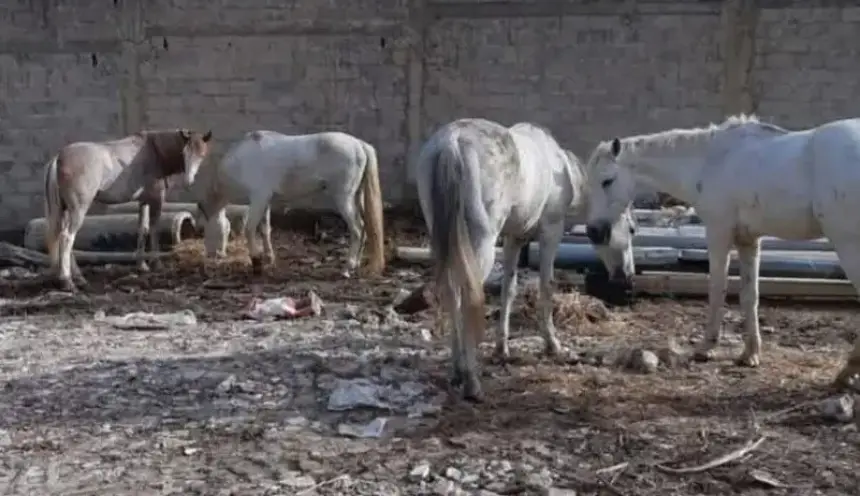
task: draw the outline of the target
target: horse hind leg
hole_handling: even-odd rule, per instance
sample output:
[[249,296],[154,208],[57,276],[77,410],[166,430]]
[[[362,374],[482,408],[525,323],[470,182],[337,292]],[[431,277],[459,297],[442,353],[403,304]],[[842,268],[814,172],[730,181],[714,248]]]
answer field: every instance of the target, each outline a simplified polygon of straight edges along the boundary
[[263,214],[260,222],[258,226],[258,234],[262,237],[264,258],[267,264],[274,267],[276,263],[272,242],[271,211],[271,207],[267,204],[266,208]]
[[69,208],[62,214],[66,217],[61,224],[61,228],[58,234],[58,281],[62,289],[67,291],[74,292],[77,290],[76,283],[81,286],[87,285],[78,268],[76,277],[73,277],[73,267],[78,267],[74,258],[73,249],[76,235],[83,223],[86,215],[86,209],[78,208]]
[[354,202],[350,201],[344,201],[338,207],[338,211],[345,222],[349,232],[349,242],[347,254],[346,268],[343,273],[344,277],[349,278],[354,271],[359,267],[362,250],[363,241],[364,223]]
[[[856,289],[860,292],[860,252],[857,240],[843,240],[838,237],[828,236],[831,241],[838,256],[840,264],[847,277]],[[857,376],[860,375],[860,335],[854,342],[853,348],[844,365],[831,384],[834,389],[841,390],[850,389]]]
[[263,260],[257,234],[259,229],[259,225],[263,219],[266,210],[269,209],[270,195],[253,197],[248,211],[245,229],[246,240],[249,254],[251,260],[252,272],[255,275],[261,275],[263,271]]
[[150,220],[151,216],[150,203],[142,201],[139,203],[138,216],[137,241],[135,255],[137,259],[137,269],[141,272],[145,273],[150,271],[150,267],[145,258],[146,248],[146,244],[149,237],[151,226]]
[[505,237],[503,251],[503,271],[501,283],[501,293],[502,299],[494,352],[494,358],[501,361],[505,361],[509,358],[510,352],[508,342],[510,330],[510,316],[513,304],[517,291],[517,266],[518,256],[522,247],[527,241],[518,239],[514,237]]
[[[161,190],[156,199],[149,204],[149,218],[147,238],[148,242],[148,250],[150,254],[157,254],[159,250],[159,242],[157,228],[162,214],[162,210],[165,197],[165,191]],[[163,266],[159,258],[153,258],[149,263],[151,269],[160,270]]]

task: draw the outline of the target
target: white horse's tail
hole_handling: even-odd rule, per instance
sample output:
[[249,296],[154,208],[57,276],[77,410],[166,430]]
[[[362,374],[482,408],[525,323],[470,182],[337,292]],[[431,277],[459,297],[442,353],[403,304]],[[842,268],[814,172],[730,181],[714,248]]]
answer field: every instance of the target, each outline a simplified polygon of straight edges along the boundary
[[56,265],[57,249],[58,237],[66,222],[67,217],[66,212],[67,208],[60,191],[57,171],[58,167],[59,155],[55,155],[45,166],[44,183],[44,198],[46,229],[45,241],[48,254],[52,265]]
[[366,162],[362,176],[360,189],[358,194],[362,197],[364,201],[357,202],[359,206],[366,236],[366,246],[368,253],[368,273],[376,275],[381,274],[386,264],[385,256],[382,195],[380,186],[378,161],[375,147],[362,141],[362,146],[365,152]]
[[465,317],[464,328],[475,345],[481,341],[485,324],[483,279],[473,236],[484,227],[482,220],[486,215],[483,210],[479,180],[479,166],[477,154],[468,140],[461,138],[456,138],[441,150],[431,174],[430,185],[432,208],[431,247],[436,264],[436,289],[441,292],[451,291],[446,300],[456,295],[456,287],[462,288],[461,302]]

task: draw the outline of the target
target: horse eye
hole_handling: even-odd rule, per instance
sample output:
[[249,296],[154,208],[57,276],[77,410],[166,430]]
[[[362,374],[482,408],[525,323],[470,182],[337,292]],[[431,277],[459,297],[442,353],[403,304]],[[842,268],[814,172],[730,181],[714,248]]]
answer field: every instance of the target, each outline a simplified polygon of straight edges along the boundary
[[601,187],[605,189],[611,186],[614,181],[614,178],[610,178],[602,181],[601,186]]
[[629,229],[630,234],[633,235],[636,233],[636,228],[634,226],[630,226]]

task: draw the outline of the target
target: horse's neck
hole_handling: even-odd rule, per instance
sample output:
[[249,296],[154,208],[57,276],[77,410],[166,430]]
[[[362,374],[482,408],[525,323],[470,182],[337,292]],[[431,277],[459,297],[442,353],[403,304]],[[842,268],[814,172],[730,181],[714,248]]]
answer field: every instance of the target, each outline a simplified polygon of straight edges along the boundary
[[670,146],[658,143],[650,144],[640,144],[631,154],[628,161],[635,177],[640,183],[671,195],[679,200],[692,203],[696,200],[699,194],[699,183],[706,163],[710,148],[713,144],[712,140],[703,137],[699,143]]
[[572,161],[567,161],[569,162],[566,168],[571,187],[572,194],[571,203],[568,208],[574,211],[577,215],[583,213],[588,203],[587,197],[588,191],[587,182],[587,178],[581,165]]

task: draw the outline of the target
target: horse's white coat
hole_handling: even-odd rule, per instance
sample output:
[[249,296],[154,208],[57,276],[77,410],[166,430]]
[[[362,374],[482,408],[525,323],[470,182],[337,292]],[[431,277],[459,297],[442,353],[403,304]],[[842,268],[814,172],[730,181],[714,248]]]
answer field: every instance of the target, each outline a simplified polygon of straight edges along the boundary
[[710,265],[709,312],[705,338],[697,349],[697,357],[707,360],[718,343],[723,313],[729,253],[734,245],[737,249],[742,280],[741,303],[745,316],[745,348],[737,362],[756,367],[760,361],[761,340],[758,322],[758,273],[761,236],[768,235],[788,239],[830,238],[848,278],[860,289],[860,176],[860,119],[837,120],[811,129],[792,131],[758,121],[754,116],[732,116],[721,124],[698,129],[674,129],[654,134],[628,137],[615,142],[604,142],[597,147],[588,162],[591,173],[589,226],[599,225],[616,215],[630,201],[634,183],[642,181],[691,204],[706,226]]
[[198,214],[208,218],[205,222],[206,255],[219,255],[225,252],[229,227],[223,210],[232,198],[244,198],[250,205],[245,227],[249,253],[253,261],[261,253],[256,234],[263,236],[263,252],[270,263],[274,261],[270,222],[270,201],[276,193],[289,206],[312,204],[316,207],[333,207],[347,224],[350,234],[347,266],[350,271],[357,267],[361,258],[365,224],[360,206],[362,178],[366,172],[376,174],[376,155],[372,145],[343,132],[328,132],[300,135],[286,135],[274,131],[260,130],[249,132],[240,140],[231,146],[216,167],[202,167],[192,188],[197,191],[199,210]]
[[[477,374],[476,344],[465,338],[475,332],[464,328],[470,320],[463,307],[467,304],[477,279],[486,280],[493,266],[496,241],[501,235],[504,244],[501,312],[494,353],[502,359],[508,356],[509,319],[516,290],[518,256],[521,248],[537,233],[540,243],[540,328],[548,354],[557,354],[561,350],[552,319],[552,276],[554,260],[563,232],[565,214],[582,206],[585,179],[575,156],[563,150],[548,131],[528,123],[520,123],[508,128],[483,119],[462,119],[448,124],[435,132],[423,146],[413,167],[422,212],[434,245],[434,259],[447,274],[436,280],[442,305],[451,322],[453,378],[464,384],[464,396],[479,397],[482,393]],[[609,270],[632,269],[631,228],[626,224],[627,246],[600,247],[606,258],[620,265]],[[619,219],[631,221],[630,214],[622,211],[617,215]],[[461,261],[458,253],[473,253]],[[509,143],[513,141],[515,153],[511,153]],[[441,215],[452,216],[446,219],[434,219]]]

